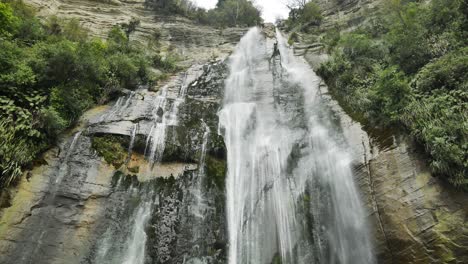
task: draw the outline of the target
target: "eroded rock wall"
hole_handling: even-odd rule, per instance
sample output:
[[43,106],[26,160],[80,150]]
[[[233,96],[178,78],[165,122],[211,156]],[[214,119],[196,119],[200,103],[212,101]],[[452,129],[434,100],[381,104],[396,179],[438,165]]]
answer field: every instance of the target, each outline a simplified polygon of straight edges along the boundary
[[[27,172],[18,186],[8,190],[10,201],[0,212],[0,263],[114,263],[124,260],[135,264],[138,257],[144,258],[143,263],[183,263],[187,261],[206,261],[210,263],[226,263],[226,239],[224,201],[225,147],[217,132],[217,114],[227,67],[222,60],[204,65],[196,65],[172,78],[157,92],[142,88],[121,98],[122,104],[94,109],[86,114],[77,128],[68,135],[64,135],[58,146],[44,154],[42,164]],[[107,163],[92,146],[93,138],[110,134],[121,139],[126,149],[133,136],[135,140],[134,148],[129,150],[129,161],[117,169]],[[145,150],[162,140],[161,155],[153,166],[148,159],[149,153]],[[155,128],[166,125],[163,135]],[[143,254],[139,251],[142,247],[146,248]],[[145,232],[139,229],[149,226]]]
[[60,18],[70,19],[75,18],[86,28],[90,30],[91,36],[106,38],[109,31],[113,26],[120,25],[127,23],[133,18],[141,21],[135,33],[131,35],[130,40],[138,42],[147,49],[160,49],[153,44],[159,40],[163,51],[175,52],[178,57],[180,66],[189,67],[195,63],[202,63],[212,59],[222,58],[229,54],[242,35],[246,32],[246,28],[227,28],[222,30],[207,26],[196,24],[189,20],[178,16],[165,16],[159,15],[155,12],[144,7],[144,0],[26,0],[25,3],[29,4],[37,10],[39,16],[46,18],[50,16],[56,16]]

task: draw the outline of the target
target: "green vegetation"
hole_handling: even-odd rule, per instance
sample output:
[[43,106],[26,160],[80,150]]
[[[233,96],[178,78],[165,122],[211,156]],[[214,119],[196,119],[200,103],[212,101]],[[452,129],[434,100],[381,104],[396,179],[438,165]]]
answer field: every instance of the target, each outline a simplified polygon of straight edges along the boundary
[[385,127],[404,127],[424,146],[431,159],[431,168],[435,174],[446,176],[451,183],[459,187],[468,188],[468,125],[467,121],[468,109],[468,58],[467,37],[468,21],[467,15],[468,2],[460,0],[433,0],[428,3],[423,1],[404,1],[394,0],[388,2],[383,12],[372,21],[353,32],[341,34],[333,29],[321,38],[331,55],[330,60],[322,65],[318,72],[323,77],[340,100],[345,108],[359,115],[362,120],[374,126]]
[[103,157],[107,163],[114,165],[115,168],[119,168],[124,163],[126,159],[128,154],[124,145],[124,139],[121,137],[113,135],[105,135],[99,137],[95,135],[92,139],[92,147],[97,151],[99,155]]
[[145,0],[145,6],[154,10],[160,14],[177,14],[188,18],[200,23],[218,27],[253,26],[262,23],[261,13],[259,9],[255,7],[251,1],[247,0],[219,0],[215,9],[207,10],[198,7],[189,0]]
[[285,23],[288,29],[292,29],[297,27],[301,30],[304,30],[311,26],[315,26],[320,25],[323,18],[322,13],[320,8],[317,4],[312,1],[300,0],[294,0],[290,1],[290,5],[288,5],[290,11],[289,16]]
[[54,143],[58,134],[74,124],[85,110],[96,104],[107,102],[118,94],[122,88],[134,89],[140,84],[150,82],[153,78],[149,70],[151,60],[129,41],[129,37],[138,23],[134,21],[124,29],[115,26],[110,33],[107,41],[87,37],[87,33],[76,20],[66,21],[52,17],[41,23],[34,15],[34,11],[21,1],[11,0],[0,3],[0,142],[0,186],[6,186],[22,174],[22,168],[31,164],[36,157]]
[[152,66],[153,66],[166,72],[175,72],[180,69],[179,68],[176,63],[177,62],[177,58],[170,54],[164,57],[159,54],[155,54],[152,58]]
[[225,181],[227,170],[227,165],[226,160],[216,158],[210,155],[206,155],[206,173],[209,180],[208,184],[209,184],[210,187],[213,183],[220,189],[224,189],[225,187]]

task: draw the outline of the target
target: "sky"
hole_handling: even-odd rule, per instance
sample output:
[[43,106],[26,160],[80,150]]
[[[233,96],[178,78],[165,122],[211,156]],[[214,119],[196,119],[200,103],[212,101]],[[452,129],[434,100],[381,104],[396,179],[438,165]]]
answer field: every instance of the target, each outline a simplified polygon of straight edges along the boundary
[[[284,4],[283,4],[285,0],[254,0],[257,6],[261,7],[262,11],[262,16],[266,22],[274,22],[275,18],[279,16],[285,18],[288,16],[288,10]],[[218,0],[193,0],[198,6],[203,7],[207,9],[213,8],[216,4]]]

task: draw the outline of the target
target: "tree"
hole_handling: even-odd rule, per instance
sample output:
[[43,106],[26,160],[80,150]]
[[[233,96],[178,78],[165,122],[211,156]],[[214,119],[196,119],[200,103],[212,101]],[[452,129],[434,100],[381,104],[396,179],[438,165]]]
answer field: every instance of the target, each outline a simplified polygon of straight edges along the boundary
[[320,23],[323,18],[319,6],[313,2],[307,2],[302,8],[300,14],[300,18],[302,23],[305,24],[312,24],[310,23],[316,24]]
[[291,10],[296,9],[303,9],[309,0],[288,0],[285,5]]
[[287,22],[288,27],[292,28],[300,24],[303,30],[307,25],[318,25],[323,19],[320,8],[317,4],[312,1],[306,0],[291,0],[285,5],[290,9],[289,16]]
[[1,24],[0,31],[0,36],[9,34],[16,26],[18,22],[18,18],[14,16],[13,11],[13,10],[10,5],[5,4],[0,2],[0,26]]
[[122,24],[122,28],[123,28],[127,37],[127,39],[129,39],[131,34],[136,31],[136,29],[140,24],[140,20],[137,19],[132,17],[132,19],[127,23]]

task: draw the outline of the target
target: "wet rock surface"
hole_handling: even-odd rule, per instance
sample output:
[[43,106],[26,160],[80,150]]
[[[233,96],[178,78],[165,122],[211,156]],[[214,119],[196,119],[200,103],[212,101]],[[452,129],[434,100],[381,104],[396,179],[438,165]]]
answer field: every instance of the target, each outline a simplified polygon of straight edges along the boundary
[[[215,178],[210,176],[211,157],[222,158],[225,148],[217,133],[217,112],[226,68],[224,62],[218,61],[204,65],[196,65],[173,78],[157,92],[140,89],[121,98],[112,106],[86,114],[82,124],[69,136],[64,136],[58,147],[44,154],[44,165],[37,167],[14,188],[9,191],[11,198],[0,212],[0,263],[113,263],[132,256],[144,255],[143,263],[196,263],[201,260],[211,263],[225,263],[226,237],[224,211],[224,186],[215,183]],[[134,149],[129,149],[129,161],[118,168],[110,165],[91,147],[93,138],[104,135],[113,135],[122,140],[120,146],[126,151],[134,141]],[[161,156],[149,161],[150,149],[155,144],[155,152],[161,151]],[[142,245],[147,254],[139,254],[142,247],[138,242],[143,237],[149,242]],[[138,224],[144,229],[147,222],[149,227],[143,233],[139,233]],[[165,127],[160,134],[156,127]]]
[[354,172],[358,184],[361,190],[362,198],[366,205],[369,213],[369,218],[373,226],[375,252],[379,263],[466,263],[468,254],[468,194],[451,186],[435,176],[431,174],[421,150],[407,137],[400,135],[395,135],[386,131],[367,131],[359,123],[352,120],[333,99],[329,93],[326,86],[321,84],[321,96],[328,104],[352,151],[355,159]]
[[[326,85],[322,82],[321,95],[328,104],[352,151],[355,159],[355,175],[374,228],[374,245],[379,263],[466,263],[468,254],[468,194],[454,188],[431,173],[421,148],[406,136],[395,134],[391,131],[378,131],[364,127],[349,116],[329,94]],[[385,0],[352,0],[334,1],[320,0],[315,2],[323,9],[323,22],[317,30],[322,33],[332,30],[349,31],[372,22],[378,15]],[[328,59],[317,34],[303,35],[294,46],[295,54],[304,57],[313,69],[317,69],[322,62]]]
[[[121,105],[92,111],[85,118],[85,125],[78,128],[82,133],[73,144],[76,130],[62,139],[58,146],[44,154],[42,165],[36,167],[14,188],[3,193],[0,214],[0,263],[107,263],[99,257],[118,252],[126,252],[133,217],[139,210],[142,201],[154,203],[148,220],[147,263],[195,263],[202,260],[208,263],[225,263],[227,244],[224,205],[224,191],[217,177],[222,174],[226,151],[222,138],[218,134],[218,116],[223,85],[227,72],[225,62],[217,62],[204,65],[196,65],[170,80],[166,87],[168,103],[165,107],[154,107],[163,87],[157,92],[142,89],[123,97]],[[375,249],[380,263],[468,263],[468,195],[454,189],[432,175],[413,143],[405,138],[384,136],[385,142],[370,135],[341,109],[322,85],[321,96],[328,102],[338,129],[341,129],[355,156],[355,175],[374,227]],[[181,64],[190,65],[197,61],[205,61],[228,54],[245,30],[241,29],[215,30],[195,25],[183,19],[155,18],[153,13],[143,8],[143,0],[105,2],[79,0],[29,0],[43,16],[54,14],[68,18],[77,17],[97,36],[104,36],[112,26],[139,17],[142,22],[133,40],[143,43],[154,31],[162,31],[162,39],[166,46],[173,44],[185,60]],[[136,126],[136,141],[129,165],[117,169],[105,162],[91,147],[92,136],[110,134],[130,138]],[[178,99],[183,99],[177,110],[177,122],[168,124],[164,139],[165,147],[161,156],[164,173],[150,173],[152,166],[144,156],[148,137],[154,124],[164,116]],[[363,12],[373,9],[379,1],[346,0],[339,9],[332,1],[324,1],[329,6],[324,24],[330,27],[337,21],[343,21],[351,26],[360,23]],[[325,56],[316,51],[318,44],[297,46],[297,55],[303,55],[314,65]],[[200,166],[203,136],[208,126],[210,132],[207,147],[207,164]],[[105,242],[106,233],[124,231],[112,242]],[[183,84],[187,87],[185,98],[180,98],[180,89]],[[203,181],[200,172],[203,167],[207,168]],[[157,164],[154,171],[163,171]],[[122,256],[116,253],[111,260]]]

